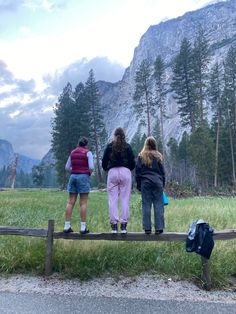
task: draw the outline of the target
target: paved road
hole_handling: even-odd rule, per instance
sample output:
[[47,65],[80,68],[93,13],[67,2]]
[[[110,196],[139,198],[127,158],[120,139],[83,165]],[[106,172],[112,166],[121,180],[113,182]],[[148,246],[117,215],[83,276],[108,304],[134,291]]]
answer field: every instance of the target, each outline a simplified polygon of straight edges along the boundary
[[75,313],[86,314],[94,314],[105,313],[120,314],[133,313],[137,314],[141,313],[148,314],[154,313],[163,314],[199,314],[213,314],[211,313],[218,314],[236,314],[236,308],[235,304],[212,303],[202,302],[193,303],[174,301],[149,300],[139,299],[95,297],[67,296],[57,295],[50,295],[21,293],[0,292],[0,313],[5,314],[40,314],[44,313],[71,314]]

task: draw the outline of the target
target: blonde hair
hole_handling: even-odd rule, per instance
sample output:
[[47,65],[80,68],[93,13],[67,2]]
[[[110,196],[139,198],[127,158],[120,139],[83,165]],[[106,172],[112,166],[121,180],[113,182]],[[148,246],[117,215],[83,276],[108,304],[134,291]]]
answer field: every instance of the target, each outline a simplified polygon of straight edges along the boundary
[[139,155],[141,158],[144,165],[150,167],[152,166],[153,158],[154,157],[156,157],[158,161],[162,162],[163,161],[163,157],[161,153],[157,150],[157,144],[155,139],[151,136],[146,138],[143,148],[139,154]]

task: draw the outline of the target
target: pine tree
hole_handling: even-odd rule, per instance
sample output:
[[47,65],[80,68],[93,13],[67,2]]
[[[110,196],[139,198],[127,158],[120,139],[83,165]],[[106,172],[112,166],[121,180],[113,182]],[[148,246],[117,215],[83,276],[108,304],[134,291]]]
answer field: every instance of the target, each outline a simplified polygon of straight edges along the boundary
[[201,26],[198,29],[196,37],[194,44],[193,52],[194,82],[196,92],[198,111],[199,112],[198,117],[199,121],[198,122],[200,125],[205,120],[207,113],[206,103],[206,99],[208,80],[208,66],[210,58],[209,57],[209,45],[207,37],[205,32]]
[[218,62],[216,62],[212,68],[210,76],[209,94],[209,98],[211,102],[211,105],[213,113],[213,119],[212,119],[215,136],[215,143],[216,141],[215,150],[215,161],[214,182],[214,186],[217,187],[218,183],[218,171],[219,149],[220,133],[222,116],[222,110],[221,108],[222,104],[223,84],[222,71],[220,66]]
[[179,180],[179,162],[178,147],[178,143],[176,139],[172,137],[168,140],[167,147],[169,148],[168,159],[168,164],[167,169],[168,167],[168,172],[167,172],[170,179],[172,182],[172,180],[177,181]]
[[43,184],[44,178],[44,169],[43,164],[41,164],[37,166],[33,166],[32,170],[32,174],[33,182],[34,183],[36,187],[40,187],[41,188]]
[[154,63],[154,69],[155,89],[155,102],[160,113],[160,126],[161,134],[162,152],[165,160],[165,151],[164,130],[164,120],[166,117],[166,103],[165,103],[167,91],[166,86],[166,85],[165,64],[163,60],[159,54],[156,59]]
[[163,147],[162,137],[161,124],[159,119],[157,115],[155,123],[153,127],[153,130],[152,135],[155,139],[157,143],[158,149],[162,154],[164,158],[164,162],[165,161],[165,157]]
[[174,60],[173,73],[173,77],[172,81],[171,86],[174,92],[174,96],[179,106],[178,111],[180,115],[181,119],[182,127],[190,126],[193,133],[196,127],[198,113],[197,108],[197,102],[194,84],[194,78],[193,55],[193,51],[190,42],[186,38],[182,41],[179,53]]
[[151,65],[150,61],[148,59],[144,59],[141,63],[136,72],[135,77],[135,91],[133,96],[133,100],[135,101],[134,109],[135,109],[137,115],[140,117],[140,115],[144,117],[143,121],[146,126],[147,124],[147,133],[149,137],[151,134],[151,116],[154,112],[154,104],[152,94],[152,84]]
[[99,94],[95,79],[94,73],[92,68],[89,73],[89,76],[85,84],[86,100],[88,105],[89,111],[89,116],[90,126],[89,124],[90,140],[92,146],[95,150],[96,164],[96,170],[99,184],[103,180],[101,170],[100,159],[101,155],[102,147],[101,143],[103,143],[106,136],[106,134],[102,116],[102,110],[101,105],[99,99]]
[[134,153],[134,154],[136,158],[142,149],[146,138],[147,137],[145,133],[143,134],[142,135],[141,128],[141,124],[139,124],[138,127],[137,131],[134,135],[130,144],[131,144],[132,149]]
[[200,183],[203,188],[208,189],[213,182],[214,172],[214,141],[212,137],[210,129],[206,121],[201,126],[196,129],[194,133],[190,135],[189,150],[190,156],[194,166],[196,167],[198,179]]
[[65,165],[68,157],[72,149],[74,149],[77,143],[78,139],[78,134],[76,129],[78,122],[75,115],[76,107],[71,84],[68,83],[59,98],[58,102],[55,106],[54,111],[55,116],[52,121],[52,148],[55,155],[56,163],[55,167],[56,167],[58,177],[58,181],[61,187],[64,188],[66,184],[67,180],[67,175],[65,169]]
[[76,106],[75,107],[74,117],[76,126],[75,133],[76,131],[77,140],[78,142],[79,137],[83,136],[88,138],[90,134],[89,111],[89,106],[88,102],[86,98],[86,89],[83,83],[80,82],[75,88],[75,90],[73,94],[75,101]]
[[[180,174],[180,180],[181,182],[186,181],[191,181],[193,178],[190,174],[192,166],[191,166],[189,153],[189,149],[190,137],[186,131],[185,131],[182,136],[181,140],[179,143],[178,152],[178,156],[180,164],[181,173]],[[191,178],[191,180],[188,179]]]
[[236,186],[236,176],[235,169],[236,171],[235,165],[236,155],[235,157],[236,151],[236,48],[231,47],[228,52],[225,62],[224,73],[225,79],[224,102],[224,115],[226,123],[226,127],[228,128],[229,139],[230,143],[230,150],[232,169],[232,181],[234,186]]

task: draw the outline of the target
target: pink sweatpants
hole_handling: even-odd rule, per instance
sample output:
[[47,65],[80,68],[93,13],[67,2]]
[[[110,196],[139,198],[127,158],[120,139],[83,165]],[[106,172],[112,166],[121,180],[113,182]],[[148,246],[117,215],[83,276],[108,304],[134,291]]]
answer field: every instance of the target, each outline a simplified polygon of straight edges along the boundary
[[[111,168],[108,172],[107,185],[110,220],[110,224],[115,224],[120,221],[120,223],[127,223],[129,218],[129,205],[131,190],[131,184],[132,180],[131,176],[131,172],[128,168],[124,167],[114,167],[116,168]],[[118,201],[120,201],[120,220],[118,213]]]

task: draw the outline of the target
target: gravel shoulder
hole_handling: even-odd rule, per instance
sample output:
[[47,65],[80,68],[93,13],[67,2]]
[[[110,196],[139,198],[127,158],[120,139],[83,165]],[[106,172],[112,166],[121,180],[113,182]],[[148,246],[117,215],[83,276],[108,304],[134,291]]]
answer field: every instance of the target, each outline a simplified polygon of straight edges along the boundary
[[235,287],[228,290],[220,290],[204,291],[193,284],[186,281],[176,281],[170,278],[162,278],[150,275],[144,275],[132,278],[125,278],[116,279],[109,277],[101,278],[83,282],[78,279],[61,279],[58,275],[54,275],[49,278],[43,277],[37,277],[22,275],[13,275],[15,276],[0,277],[0,291],[22,293],[31,293],[65,295],[92,296],[100,297],[104,296],[109,297],[120,297],[140,299],[165,300],[174,300],[182,301],[186,300],[194,302],[204,301],[211,302],[236,303],[236,291]]

